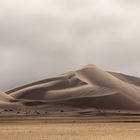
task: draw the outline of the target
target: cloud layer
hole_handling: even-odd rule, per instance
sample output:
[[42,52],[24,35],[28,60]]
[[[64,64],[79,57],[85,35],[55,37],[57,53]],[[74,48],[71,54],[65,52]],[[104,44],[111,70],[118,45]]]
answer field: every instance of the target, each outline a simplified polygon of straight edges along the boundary
[[4,1],[0,0],[0,62],[1,66],[0,71],[0,89],[5,90],[16,87],[20,85],[51,76],[68,71],[77,69],[89,63],[93,63],[107,70],[120,72],[138,76],[140,76],[140,67],[139,63],[140,57],[140,42],[139,38],[140,34],[140,27],[139,29],[140,21],[139,17],[140,7],[140,1],[136,0],[69,0],[23,0],[25,1],[17,0],[6,0]]

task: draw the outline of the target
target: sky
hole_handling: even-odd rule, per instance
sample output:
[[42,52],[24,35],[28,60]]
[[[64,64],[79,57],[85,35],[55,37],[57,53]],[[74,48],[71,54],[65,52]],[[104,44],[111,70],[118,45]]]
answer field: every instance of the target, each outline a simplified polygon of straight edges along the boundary
[[140,26],[140,0],[4,0],[0,0],[0,90],[5,91],[28,83],[55,76],[55,75],[79,69],[88,64],[94,64],[105,70],[119,72],[140,77]]

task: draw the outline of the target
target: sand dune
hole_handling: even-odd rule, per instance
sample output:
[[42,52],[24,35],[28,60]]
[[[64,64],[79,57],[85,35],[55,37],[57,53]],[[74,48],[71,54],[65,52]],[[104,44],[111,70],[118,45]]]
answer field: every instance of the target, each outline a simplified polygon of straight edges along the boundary
[[14,100],[15,99],[11,96],[3,92],[0,92],[0,102],[10,102]]
[[1,115],[1,110],[3,112],[1,109],[5,110],[6,108],[6,110],[10,109],[11,111],[11,108],[17,108],[21,103],[17,101],[15,100],[17,99],[15,99],[11,96],[3,92],[0,92],[0,113]]
[[[126,75],[112,72],[107,72],[101,69],[94,65],[88,65],[79,70],[63,74],[56,77],[47,79],[26,85],[0,94],[0,101],[9,101],[15,99],[24,106],[29,106],[31,108],[35,106],[47,110],[51,105],[53,109],[56,106],[61,106],[61,108],[69,108],[68,110],[72,110],[71,108],[76,108],[85,109],[92,108],[100,110],[113,110],[118,111],[123,110],[132,111],[137,111],[138,114],[140,110],[140,80],[139,78]],[[22,106],[21,109],[22,111]]]

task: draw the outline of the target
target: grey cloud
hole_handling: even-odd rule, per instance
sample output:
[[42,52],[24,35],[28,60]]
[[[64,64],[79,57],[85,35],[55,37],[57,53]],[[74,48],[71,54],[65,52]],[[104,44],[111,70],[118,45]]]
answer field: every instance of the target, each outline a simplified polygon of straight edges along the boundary
[[[129,1],[129,3],[124,0],[123,1],[111,0],[106,0],[106,2],[99,0],[38,0],[34,1],[28,0],[21,1],[15,0],[12,1],[8,0],[6,1],[0,1],[0,61],[1,65],[0,76],[0,89],[5,90],[27,83],[49,77],[59,73],[77,69],[89,63],[94,63],[107,70],[121,72],[138,76],[140,76],[139,60],[140,44],[139,37],[140,33],[139,26],[140,22],[138,12],[139,12],[140,4],[138,1]],[[132,7],[130,3],[133,3]]]

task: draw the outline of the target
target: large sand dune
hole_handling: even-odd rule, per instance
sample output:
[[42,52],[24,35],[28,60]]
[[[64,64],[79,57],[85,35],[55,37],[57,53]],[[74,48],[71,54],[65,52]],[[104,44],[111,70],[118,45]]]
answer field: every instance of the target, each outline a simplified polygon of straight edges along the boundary
[[43,111],[51,111],[57,112],[60,107],[63,112],[81,112],[85,110],[90,109],[87,111],[91,113],[98,111],[99,114],[102,109],[105,113],[110,112],[119,112],[117,113],[125,112],[130,113],[134,112],[138,114],[140,113],[140,79],[138,78],[122,74],[104,71],[94,65],[88,65],[79,70],[63,74],[56,77],[29,84],[0,94],[0,101],[11,102],[12,99],[16,100],[16,105],[18,101],[19,103],[20,110],[27,108],[31,110],[35,110],[35,109]]

